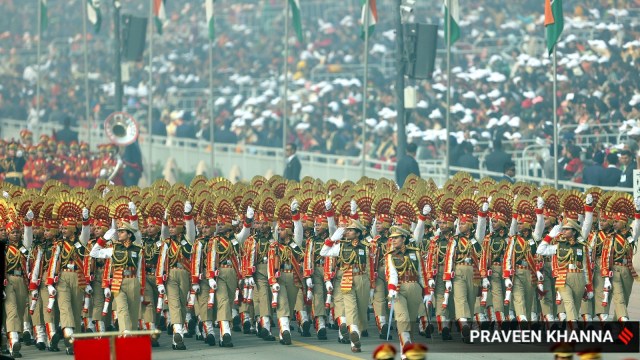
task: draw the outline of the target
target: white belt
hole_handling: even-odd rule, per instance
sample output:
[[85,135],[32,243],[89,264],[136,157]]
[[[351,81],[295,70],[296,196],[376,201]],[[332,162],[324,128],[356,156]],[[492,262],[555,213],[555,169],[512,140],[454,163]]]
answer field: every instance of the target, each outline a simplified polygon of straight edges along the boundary
[[568,267],[568,269],[572,270],[576,270],[577,268],[575,264],[569,264]]

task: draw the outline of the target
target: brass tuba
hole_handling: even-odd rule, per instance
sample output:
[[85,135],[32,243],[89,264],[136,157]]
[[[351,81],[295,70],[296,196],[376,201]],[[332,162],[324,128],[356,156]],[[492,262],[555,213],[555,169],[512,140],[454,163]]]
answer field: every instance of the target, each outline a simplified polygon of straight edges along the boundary
[[105,132],[107,137],[110,141],[112,143],[119,146],[124,146],[132,144],[137,139],[139,132],[138,124],[130,114],[123,112],[114,112],[105,119],[104,126]]

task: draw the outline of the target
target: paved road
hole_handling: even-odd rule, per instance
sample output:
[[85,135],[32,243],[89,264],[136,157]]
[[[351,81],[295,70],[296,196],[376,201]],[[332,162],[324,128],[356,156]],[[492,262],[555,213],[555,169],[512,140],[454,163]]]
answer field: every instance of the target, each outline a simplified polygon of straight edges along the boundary
[[[357,354],[351,353],[349,345],[337,343],[337,331],[331,329],[328,333],[329,340],[321,341],[314,338],[302,338],[297,331],[293,331],[293,346],[283,346],[276,342],[266,342],[253,335],[246,335],[239,333],[233,333],[234,348],[209,347],[205,343],[186,338],[187,351],[176,351],[172,350],[169,336],[164,333],[160,339],[161,347],[153,349],[153,359],[160,360],[189,359],[201,359],[213,356],[224,356],[225,360],[246,360],[250,358],[265,360],[306,359],[322,360],[333,359],[371,359],[371,353],[381,341],[376,337],[363,338],[362,353]],[[481,353],[482,349],[481,345],[467,345],[462,343],[454,333],[455,341],[443,343],[439,338],[427,339],[420,337],[418,341],[426,343],[432,351],[428,359],[449,359],[462,360],[495,359],[511,360],[524,354],[493,354]],[[33,347],[23,347],[24,358],[54,360],[72,358],[61,353],[40,352]],[[631,298],[630,315],[632,319],[640,319],[640,284],[635,284]],[[640,360],[640,354],[605,354],[602,358],[611,360],[634,359]],[[525,354],[525,359],[552,359],[552,354]],[[439,350],[451,353],[434,353]],[[375,325],[371,323],[369,329],[374,329]],[[397,341],[393,344],[398,347]]]

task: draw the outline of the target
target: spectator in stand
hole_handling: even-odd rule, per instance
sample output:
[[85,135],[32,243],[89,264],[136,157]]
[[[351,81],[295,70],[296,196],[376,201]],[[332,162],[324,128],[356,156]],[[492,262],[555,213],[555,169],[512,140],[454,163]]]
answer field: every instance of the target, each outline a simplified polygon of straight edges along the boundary
[[505,163],[503,171],[503,176],[500,180],[505,180],[511,183],[512,184],[516,182],[515,178],[516,172],[516,167],[514,162],[512,161],[508,161],[510,162]]
[[288,143],[285,149],[287,158],[287,162],[283,177],[288,180],[300,181],[301,164],[296,154],[297,146],[293,143]]
[[396,183],[401,189],[406,179],[410,174],[414,174],[420,177],[420,171],[418,163],[415,159],[417,150],[417,145],[414,143],[409,143],[406,147],[406,154],[400,158],[397,164],[395,172],[396,176]]
[[592,158],[585,161],[585,164],[583,172],[583,183],[589,185],[598,186],[602,186],[604,181],[605,170],[603,166],[604,158],[604,152],[600,151],[596,151],[593,155]]
[[[496,138],[493,142],[493,151],[485,157],[485,165],[487,170],[498,173],[503,172],[505,164],[511,160],[511,156],[504,151],[502,147],[502,141],[500,138]],[[492,176],[497,180],[501,176]]]
[[78,142],[78,133],[70,129],[71,118],[67,115],[64,120],[64,125],[63,129],[55,133],[55,137],[58,142],[62,142],[66,144],[66,145],[70,145],[72,141]]
[[619,161],[617,153],[609,153],[606,158],[607,160],[607,166],[604,170],[601,186],[609,186],[613,187],[617,186],[620,181],[621,175],[622,173],[620,169],[618,169],[618,165]]
[[563,180],[568,180],[580,183],[582,182],[582,174],[584,166],[583,162],[580,158],[581,150],[579,146],[575,145],[569,145],[565,153],[566,157],[568,161],[564,166],[563,176]]
[[624,150],[620,152],[619,160],[621,173],[618,186],[620,187],[631,188],[633,187],[633,170],[636,169],[636,164],[633,157],[631,152],[628,150]]
[[[473,155],[473,145],[468,141],[463,141],[459,146],[461,155],[459,156],[455,165],[459,167],[463,167],[468,169],[477,170],[479,169],[479,161],[477,157]],[[476,179],[480,177],[477,172],[471,174]]]

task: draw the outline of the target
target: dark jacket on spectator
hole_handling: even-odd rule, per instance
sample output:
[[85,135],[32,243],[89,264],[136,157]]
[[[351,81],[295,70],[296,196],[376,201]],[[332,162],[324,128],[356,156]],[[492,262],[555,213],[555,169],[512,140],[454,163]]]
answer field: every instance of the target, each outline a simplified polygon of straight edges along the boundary
[[420,170],[417,162],[414,157],[409,155],[402,156],[397,163],[395,174],[396,172],[396,181],[399,187],[402,187],[406,179],[410,174],[414,174],[420,177]]
[[597,186],[601,186],[604,179],[605,171],[601,164],[591,162],[586,166],[584,167],[583,171],[583,175],[582,182],[585,184]]
[[602,178],[602,182],[599,186],[618,186],[621,176],[622,173],[620,169],[619,169],[614,166],[610,166],[606,168],[605,168],[603,172]]
[[635,161],[631,161],[630,163],[621,174],[620,179],[618,186],[622,187],[631,188],[633,187],[633,170],[637,168],[636,162]]
[[298,155],[294,155],[290,161],[288,161],[285,169],[283,177],[288,180],[294,180],[300,182],[301,163],[297,156]]

